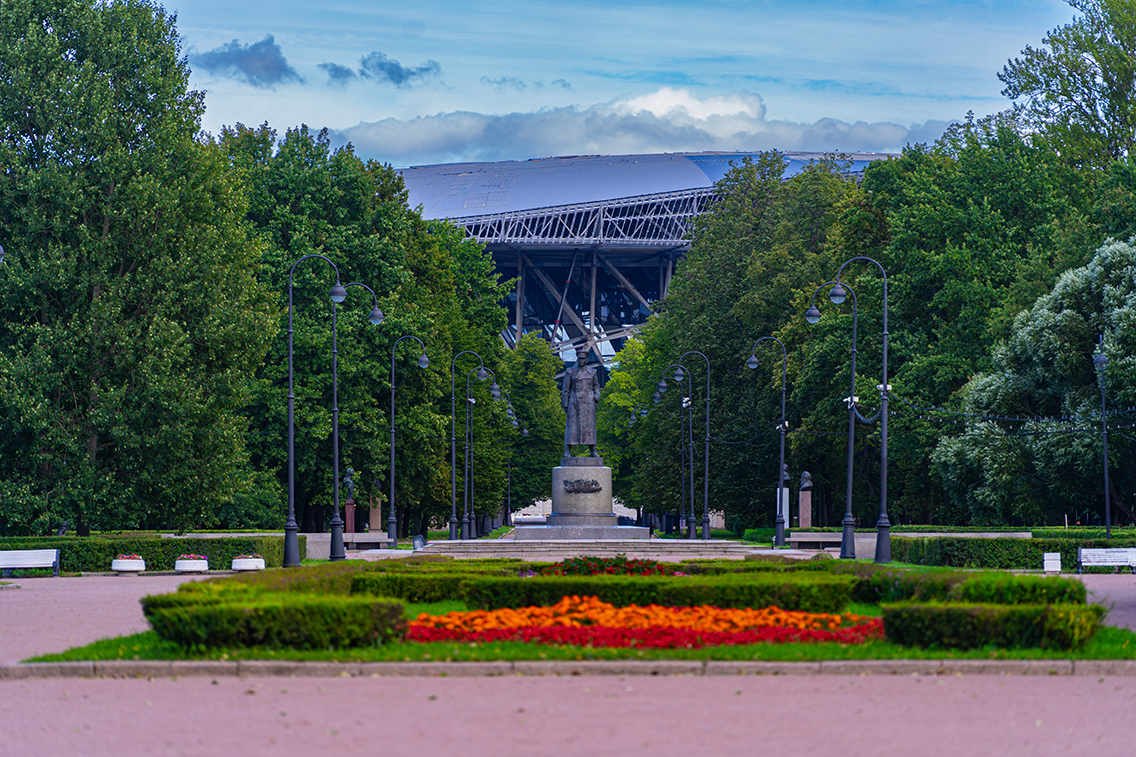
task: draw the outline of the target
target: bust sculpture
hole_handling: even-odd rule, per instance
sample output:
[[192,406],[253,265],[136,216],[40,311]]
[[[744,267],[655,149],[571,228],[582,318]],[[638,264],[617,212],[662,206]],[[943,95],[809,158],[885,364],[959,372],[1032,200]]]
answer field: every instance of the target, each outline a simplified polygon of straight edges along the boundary
[[587,366],[588,350],[578,351],[577,364],[566,371],[561,395],[562,405],[566,411],[566,424],[564,440],[564,457],[570,456],[572,445],[587,445],[590,449],[590,456],[596,457],[596,406],[601,394],[597,368]]

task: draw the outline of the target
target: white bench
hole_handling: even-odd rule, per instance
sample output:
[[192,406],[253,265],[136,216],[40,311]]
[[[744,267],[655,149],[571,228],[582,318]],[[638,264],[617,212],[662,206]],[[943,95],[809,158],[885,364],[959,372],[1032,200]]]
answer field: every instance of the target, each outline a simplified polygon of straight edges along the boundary
[[1085,548],[1079,547],[1077,560],[1076,573],[1082,573],[1082,567],[1111,567],[1122,568],[1127,567],[1136,575],[1136,548]]
[[52,568],[54,576],[59,577],[60,550],[56,549],[39,549],[37,550],[0,550],[0,573],[4,577],[12,577],[12,571],[18,569],[45,568]]

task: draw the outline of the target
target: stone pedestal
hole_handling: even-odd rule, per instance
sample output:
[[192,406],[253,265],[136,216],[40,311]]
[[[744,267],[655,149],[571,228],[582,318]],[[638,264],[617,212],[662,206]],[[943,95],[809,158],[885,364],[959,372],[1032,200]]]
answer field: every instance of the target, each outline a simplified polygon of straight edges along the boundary
[[344,508],[344,533],[354,533],[355,529],[355,505],[354,500],[350,498],[346,500]]
[[518,526],[513,537],[517,540],[573,539],[649,539],[649,528],[620,525],[612,507],[612,470],[603,465],[603,459],[598,457],[565,457],[552,472],[552,506],[544,526]]
[[810,487],[809,489],[801,489],[799,492],[799,528],[810,528],[812,525],[812,507],[811,503],[812,495],[812,491]]

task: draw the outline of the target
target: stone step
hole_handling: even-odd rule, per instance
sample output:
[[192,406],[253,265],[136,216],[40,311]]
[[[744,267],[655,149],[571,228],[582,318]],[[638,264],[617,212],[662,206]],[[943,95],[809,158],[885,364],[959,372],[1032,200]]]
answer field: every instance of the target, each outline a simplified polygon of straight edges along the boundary
[[538,561],[555,561],[569,557],[583,556],[612,557],[622,554],[631,557],[673,560],[709,558],[741,559],[755,551],[756,546],[738,542],[716,541],[712,542],[667,540],[607,540],[585,541],[551,540],[543,541],[469,540],[432,542],[417,553],[447,555],[462,559],[501,557],[510,557]]

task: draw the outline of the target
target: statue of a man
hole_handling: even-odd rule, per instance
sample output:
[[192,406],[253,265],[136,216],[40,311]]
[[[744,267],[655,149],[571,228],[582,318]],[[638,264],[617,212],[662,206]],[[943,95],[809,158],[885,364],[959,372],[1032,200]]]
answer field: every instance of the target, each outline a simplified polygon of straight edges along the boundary
[[588,354],[587,350],[578,351],[577,365],[566,371],[565,380],[562,390],[562,406],[566,409],[567,418],[564,442],[564,456],[568,458],[572,445],[589,445],[591,457],[596,457],[596,404],[600,398],[601,392],[597,368],[587,366]]
[[352,468],[348,468],[342,482],[348,492],[348,499],[353,501],[356,486],[353,479],[355,472]]

